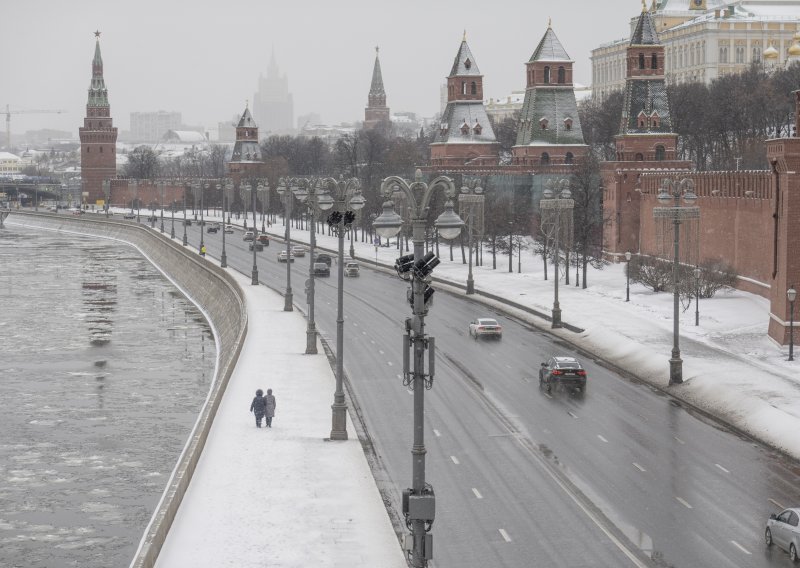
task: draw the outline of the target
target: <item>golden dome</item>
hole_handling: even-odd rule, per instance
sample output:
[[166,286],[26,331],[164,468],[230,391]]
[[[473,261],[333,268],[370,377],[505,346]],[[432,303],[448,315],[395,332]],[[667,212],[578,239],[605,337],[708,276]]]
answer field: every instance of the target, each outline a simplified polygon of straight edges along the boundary
[[766,59],[777,59],[779,55],[778,51],[774,46],[770,45],[763,52],[763,57]]
[[798,43],[798,39],[795,39],[791,47],[789,48],[788,53],[789,56],[800,56],[800,43]]

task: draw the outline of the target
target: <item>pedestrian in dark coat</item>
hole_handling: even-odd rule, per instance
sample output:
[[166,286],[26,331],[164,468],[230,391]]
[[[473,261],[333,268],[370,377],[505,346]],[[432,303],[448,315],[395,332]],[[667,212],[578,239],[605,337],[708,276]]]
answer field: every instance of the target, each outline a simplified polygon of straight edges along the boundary
[[272,418],[274,417],[276,405],[276,400],[272,393],[272,389],[268,389],[267,394],[264,398],[265,402],[265,406],[266,426],[271,428]]
[[[261,428],[261,422],[265,415],[267,407],[267,399],[263,395],[263,391],[259,388],[251,404],[250,411],[255,414],[256,424],[257,428]],[[267,425],[269,425],[269,418],[267,418]]]

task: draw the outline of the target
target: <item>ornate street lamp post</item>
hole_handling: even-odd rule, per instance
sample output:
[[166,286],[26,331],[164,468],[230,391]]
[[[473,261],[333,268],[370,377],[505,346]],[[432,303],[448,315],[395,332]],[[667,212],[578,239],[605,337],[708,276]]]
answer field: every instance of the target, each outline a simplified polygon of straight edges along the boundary
[[475,293],[473,275],[473,230],[476,215],[480,216],[479,228],[482,233],[483,221],[483,206],[485,198],[481,184],[481,180],[478,178],[470,180],[464,180],[458,199],[461,216],[467,208],[468,239],[469,257],[468,274],[466,284],[466,294],[470,295]]
[[337,180],[331,177],[321,179],[321,184],[330,194],[333,199],[334,209],[328,216],[327,223],[334,234],[338,237],[337,317],[336,387],[332,409],[332,427],[330,439],[335,440],[346,440],[348,436],[346,428],[346,406],[343,389],[343,363],[344,353],[343,336],[344,332],[343,309],[344,242],[345,234],[352,229],[352,224],[355,218],[355,211],[359,210],[364,207],[365,201],[360,190],[360,181],[356,178],[345,179],[341,177]]
[[[560,249],[562,245],[568,250],[572,239],[572,215],[574,204],[569,187],[570,183],[568,179],[564,178],[557,180],[549,179],[540,202],[541,224],[548,237],[552,237],[554,244],[554,301],[552,311],[552,328],[562,328],[561,311],[559,301],[559,285],[560,275],[559,271]],[[559,196],[555,196],[554,189],[559,190]],[[560,243],[563,232],[564,242]]]
[[261,232],[266,234],[265,215],[265,202],[269,195],[269,185],[268,180],[264,179],[262,183],[259,183],[257,189],[258,193],[258,197],[261,203],[261,219],[262,223]]
[[175,238],[175,230],[174,226],[175,214],[175,209],[176,205],[174,197],[174,189],[173,187],[172,195],[173,197],[171,201],[171,231],[170,238],[173,239]]
[[162,234],[165,232],[164,225],[164,201],[166,185],[166,181],[160,180],[158,184],[160,191],[160,207],[161,211],[160,216],[160,231]]
[[696,267],[693,272],[695,279],[695,303],[696,307],[695,318],[695,326],[699,326],[699,303],[700,287],[700,283],[701,269],[698,267]]
[[[259,282],[257,262],[257,251],[258,235],[257,222],[256,199],[256,192],[265,192],[265,187],[260,180],[249,180],[251,181],[241,183],[240,190],[244,196],[248,192],[252,204],[253,224],[252,230],[253,234],[253,238],[251,245],[253,252],[253,262],[251,284],[257,286]],[[253,183],[258,183],[255,188]],[[287,262],[288,265],[288,257]]]
[[208,189],[210,185],[208,182],[198,184],[200,189],[200,213],[201,217],[200,224],[200,247],[199,251],[202,252],[204,248],[204,232],[205,227],[204,216],[204,194]]
[[[401,192],[406,196],[411,214],[414,254],[402,256],[394,263],[399,277],[412,283],[409,297],[413,317],[406,320],[406,333],[403,338],[404,383],[414,391],[414,404],[412,462],[412,487],[404,492],[403,511],[407,525],[412,531],[413,541],[411,553],[412,567],[423,568],[432,557],[432,537],[429,533],[435,516],[435,498],[432,486],[425,481],[424,408],[424,390],[432,388],[434,375],[435,340],[425,334],[424,318],[428,311],[433,290],[430,286],[431,273],[440,260],[431,252],[424,254],[426,219],[432,195],[437,188],[443,190],[447,198],[444,212],[437,218],[435,225],[441,237],[449,240],[458,237],[465,223],[453,210],[452,198],[457,194],[452,180],[444,176],[437,177],[428,184],[422,181],[421,171],[417,169],[414,182],[409,183],[397,176],[388,177],[381,183],[381,192],[386,199],[396,192]],[[403,224],[402,218],[395,212],[393,201],[387,200],[383,205],[383,213],[373,221],[373,226],[381,237],[388,239],[398,234]],[[429,374],[425,374],[425,350],[429,353]],[[409,368],[409,361],[413,354],[413,372]]]
[[626,264],[626,302],[630,302],[630,262],[632,255],[630,251],[625,252]]
[[188,242],[187,233],[187,219],[186,198],[186,194],[187,188],[191,188],[191,183],[186,181],[182,189],[184,189],[183,194],[183,237],[182,242],[183,246],[187,246]]
[[291,286],[291,264],[292,258],[290,229],[291,229],[290,217],[293,203],[293,194],[297,188],[293,184],[293,180],[285,178],[281,178],[277,190],[279,194],[284,201],[285,209],[284,215],[287,276],[284,311],[293,311],[293,296]]
[[105,208],[105,215],[107,219],[109,216],[109,210],[110,188],[110,180],[106,179],[102,181],[102,187],[104,195],[105,205],[104,210]]
[[[228,202],[228,207],[230,207],[230,200],[233,194],[234,185],[232,179],[226,179],[222,187],[222,193],[223,208],[222,215],[222,231],[223,229],[222,240],[221,267],[226,269],[227,265],[226,242],[226,225],[225,218],[226,198]],[[230,223],[230,217],[227,222]],[[218,188],[221,186],[218,183]]]
[[790,330],[789,354],[788,361],[794,361],[793,352],[793,338],[794,316],[794,304],[796,297],[797,292],[792,284],[787,291],[787,298],[790,303]]
[[[673,296],[673,347],[670,362],[670,377],[669,384],[678,384],[683,382],[682,375],[682,360],[680,355],[679,338],[679,288],[678,283],[680,275],[680,224],[690,219],[700,219],[699,207],[693,206],[697,197],[693,191],[694,183],[689,177],[681,180],[664,179],[657,198],[662,207],[654,207],[653,212],[655,220],[660,219],[673,224],[673,265],[672,274]],[[681,197],[685,203],[685,207],[681,205]]]

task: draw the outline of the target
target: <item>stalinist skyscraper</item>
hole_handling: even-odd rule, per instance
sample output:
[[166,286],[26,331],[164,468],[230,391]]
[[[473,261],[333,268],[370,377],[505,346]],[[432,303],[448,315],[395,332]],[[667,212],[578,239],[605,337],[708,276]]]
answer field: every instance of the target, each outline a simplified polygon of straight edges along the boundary
[[280,133],[285,133],[293,130],[294,123],[293,104],[293,97],[288,88],[288,79],[285,73],[280,74],[273,50],[266,76],[259,75],[258,91],[254,94],[252,114],[254,119],[259,123],[263,134]]

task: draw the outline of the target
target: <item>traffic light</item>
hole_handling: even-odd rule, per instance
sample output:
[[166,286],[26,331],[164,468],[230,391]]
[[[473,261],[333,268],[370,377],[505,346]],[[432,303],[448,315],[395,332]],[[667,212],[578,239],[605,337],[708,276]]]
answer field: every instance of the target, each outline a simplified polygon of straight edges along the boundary
[[416,277],[421,279],[426,277],[440,262],[433,252],[429,252],[420,259],[414,263],[413,270]]
[[399,257],[395,262],[395,268],[398,274],[401,275],[407,273],[412,269],[414,261],[414,254]]

